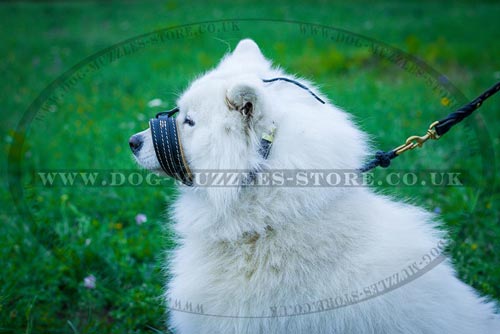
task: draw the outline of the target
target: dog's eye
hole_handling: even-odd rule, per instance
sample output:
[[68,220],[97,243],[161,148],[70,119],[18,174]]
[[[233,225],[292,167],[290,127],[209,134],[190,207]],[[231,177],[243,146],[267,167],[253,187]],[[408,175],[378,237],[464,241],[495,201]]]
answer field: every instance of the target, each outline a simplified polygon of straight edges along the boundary
[[195,122],[190,118],[186,116],[186,117],[183,123],[186,124],[187,124],[192,127],[193,126],[195,125]]

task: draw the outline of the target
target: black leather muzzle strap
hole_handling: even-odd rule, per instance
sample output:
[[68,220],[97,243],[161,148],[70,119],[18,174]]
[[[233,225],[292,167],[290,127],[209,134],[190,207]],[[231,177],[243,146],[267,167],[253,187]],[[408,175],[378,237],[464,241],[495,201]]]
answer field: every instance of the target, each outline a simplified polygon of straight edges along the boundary
[[168,112],[163,112],[156,115],[156,118],[150,120],[150,126],[154,148],[161,167],[165,173],[189,186],[193,185],[193,177],[186,160],[184,154],[181,141],[177,129],[176,119],[173,115],[178,111],[178,107]]

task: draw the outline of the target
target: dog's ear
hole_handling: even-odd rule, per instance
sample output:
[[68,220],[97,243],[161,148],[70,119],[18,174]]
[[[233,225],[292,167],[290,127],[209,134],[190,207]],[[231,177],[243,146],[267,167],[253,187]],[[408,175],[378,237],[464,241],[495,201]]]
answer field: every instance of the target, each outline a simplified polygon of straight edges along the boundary
[[226,103],[230,110],[235,110],[241,113],[246,119],[250,119],[253,115],[254,108],[257,101],[257,95],[256,90],[252,87],[246,84],[237,84],[227,90],[226,97]]
[[254,58],[263,58],[263,56],[258,46],[253,40],[249,39],[242,39],[238,44],[232,54],[235,56],[250,56]]

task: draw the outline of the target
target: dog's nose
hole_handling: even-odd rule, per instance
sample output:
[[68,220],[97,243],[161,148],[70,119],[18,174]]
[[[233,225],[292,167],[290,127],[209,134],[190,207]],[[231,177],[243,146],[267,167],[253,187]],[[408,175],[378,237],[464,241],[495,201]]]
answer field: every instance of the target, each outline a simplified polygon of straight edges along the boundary
[[134,135],[130,137],[129,141],[129,145],[132,151],[135,155],[139,152],[143,144],[143,140],[141,135]]

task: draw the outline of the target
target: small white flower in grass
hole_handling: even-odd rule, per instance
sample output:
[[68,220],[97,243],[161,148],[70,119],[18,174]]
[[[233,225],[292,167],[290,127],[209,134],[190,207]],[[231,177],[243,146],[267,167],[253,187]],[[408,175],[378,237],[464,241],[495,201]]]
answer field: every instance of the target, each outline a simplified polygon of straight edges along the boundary
[[147,104],[147,106],[151,108],[161,106],[163,102],[161,99],[157,98],[156,98],[152,100],[150,100]]
[[146,222],[147,222],[147,216],[145,214],[141,213],[140,213],[135,216],[135,220],[137,224],[137,225],[141,225]]
[[84,284],[85,288],[90,289],[95,289],[96,287],[96,277],[92,274],[84,278]]

